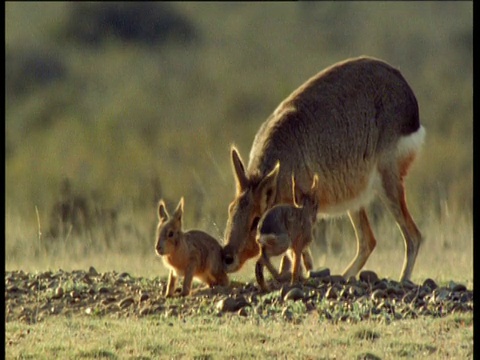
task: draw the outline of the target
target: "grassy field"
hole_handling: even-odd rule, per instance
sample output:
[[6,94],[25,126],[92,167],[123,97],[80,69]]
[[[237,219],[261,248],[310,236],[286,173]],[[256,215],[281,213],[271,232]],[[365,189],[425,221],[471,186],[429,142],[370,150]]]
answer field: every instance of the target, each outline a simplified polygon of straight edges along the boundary
[[285,322],[265,321],[253,318],[245,318],[234,315],[217,318],[205,317],[184,320],[164,318],[132,319],[52,318],[44,323],[31,326],[19,323],[6,323],[6,358],[25,359],[29,358],[42,359],[58,358],[71,359],[125,359],[181,359],[251,359],[255,358],[282,359],[395,359],[403,358],[452,359],[473,358],[473,319],[471,315],[454,315],[441,319],[423,318],[399,321],[390,324],[372,323],[346,324],[333,324],[321,322],[312,314],[299,324]]
[[[429,2],[207,3],[176,3],[147,5],[74,5],[65,2],[27,3],[6,2],[6,106],[5,269],[30,272],[62,269],[66,271],[94,267],[100,272],[118,271],[151,278],[168,274],[153,250],[157,202],[162,197],[172,207],[184,195],[186,228],[201,228],[222,240],[229,202],[233,199],[234,185],[229,150],[234,143],[246,160],[257,129],[281,101],[308,78],[337,61],[363,54],[381,58],[400,69],[418,97],[421,121],[427,131],[426,143],[407,179],[408,205],[425,239],[417,259],[412,280],[419,284],[429,277],[444,285],[454,281],[473,289],[473,2]],[[473,358],[473,314],[467,313],[438,318],[425,317],[384,323],[366,321],[355,324],[325,322],[310,314],[299,323],[226,315],[221,317],[199,316],[183,319],[153,315],[142,319],[54,315],[34,325],[16,321],[6,322],[6,358],[198,358],[323,358],[328,359]],[[398,279],[404,256],[404,243],[392,217],[374,208],[377,246],[365,267],[388,279]],[[347,218],[328,220],[326,246],[314,245],[315,267],[329,267],[334,274],[340,273],[355,255],[355,235]],[[254,279],[252,263],[230,278],[250,282]]]

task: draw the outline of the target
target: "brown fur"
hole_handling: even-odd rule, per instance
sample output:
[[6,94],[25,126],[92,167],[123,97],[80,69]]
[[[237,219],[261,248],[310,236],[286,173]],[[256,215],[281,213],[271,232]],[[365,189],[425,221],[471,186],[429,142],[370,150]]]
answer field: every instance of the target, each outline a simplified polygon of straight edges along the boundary
[[422,238],[407,209],[404,190],[404,178],[423,140],[424,130],[420,124],[417,100],[412,90],[399,71],[383,61],[367,57],[359,57],[335,64],[311,78],[285,99],[261,126],[256,135],[250,153],[249,162],[246,168],[236,149],[232,147],[231,155],[236,184],[236,196],[229,207],[229,216],[225,232],[225,246],[223,250],[224,265],[228,272],[238,271],[247,260],[258,255],[259,247],[255,240],[256,225],[261,216],[274,205],[293,202],[290,177],[293,172],[301,188],[307,188],[312,182],[313,174],[318,174],[319,184],[317,189],[318,211],[319,216],[339,215],[348,212],[357,235],[357,254],[342,274],[346,277],[355,276],[364,265],[376,243],[365,209],[376,193],[378,193],[394,216],[405,240],[406,253],[401,276],[402,280],[410,278]]
[[[312,233],[317,211],[318,202],[315,195],[318,178],[315,174],[313,183],[311,188],[307,193],[303,193],[296,185],[292,178],[294,204],[285,204],[277,205],[268,210],[262,217],[258,225],[257,230],[256,240],[260,248],[260,255],[256,265],[256,275],[257,281],[262,290],[268,290],[263,275],[263,266],[267,267],[275,279],[279,281],[283,280],[281,275],[276,271],[270,261],[270,256],[277,256],[289,251],[293,259],[293,268],[291,276],[291,284],[296,283],[300,278],[302,260],[308,274],[313,266],[313,260],[309,248],[311,242],[313,237]],[[280,273],[286,273],[283,268]]]
[[176,282],[179,275],[184,277],[181,295],[185,296],[190,294],[192,281],[194,277],[212,287],[216,285],[228,286],[229,282],[228,276],[223,269],[221,254],[222,249],[217,240],[205,232],[197,230],[191,230],[184,233],[182,229],[182,220],[184,199],[182,197],[173,215],[169,216],[163,199],[159,203],[158,211],[159,223],[157,229],[157,239],[155,248],[157,255],[161,257],[165,265],[170,271],[167,288],[165,295],[170,297],[174,294]]

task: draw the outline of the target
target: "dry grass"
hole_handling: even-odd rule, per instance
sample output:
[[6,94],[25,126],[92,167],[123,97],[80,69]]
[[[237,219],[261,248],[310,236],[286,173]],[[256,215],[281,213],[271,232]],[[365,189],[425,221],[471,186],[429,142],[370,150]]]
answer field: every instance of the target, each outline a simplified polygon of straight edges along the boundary
[[[413,215],[424,237],[414,269],[412,280],[420,283],[427,278],[432,278],[442,282],[451,280],[468,282],[473,288],[473,215],[466,213],[453,214],[446,212],[439,214],[432,211]],[[382,218],[379,224],[372,225],[377,239],[377,245],[364,268],[375,271],[381,276],[398,280],[404,259],[404,243],[400,231],[391,216],[387,215]],[[317,265],[330,267],[333,272],[341,272],[355,254],[356,247],[355,236],[348,220],[343,218],[338,229],[331,229],[332,236],[336,236],[332,241],[344,241],[341,251],[332,260],[329,255],[317,255]]]
[[[102,241],[95,243],[92,237],[73,235],[64,240],[59,239],[54,247],[44,244],[52,239],[38,238],[38,231],[33,221],[29,228],[19,217],[7,212],[6,243],[6,270],[21,269],[25,271],[54,270],[60,268],[67,271],[78,269],[87,269],[91,265],[101,272],[116,270],[129,272],[133,275],[151,277],[167,274],[160,260],[154,253],[155,238],[153,233],[156,213],[143,216],[143,221],[133,222],[137,227],[137,233],[133,233],[125,226],[113,240],[110,248]],[[473,215],[468,213],[452,213],[446,208],[439,214],[433,212],[414,215],[425,238],[419,253],[415,267],[412,280],[416,282],[422,282],[429,277],[441,282],[455,281],[466,283],[469,288],[473,288]],[[378,244],[364,268],[377,272],[382,277],[398,280],[404,257],[404,246],[401,234],[390,215],[381,217],[378,224],[373,225]],[[328,221],[327,240],[328,246],[326,250],[314,246],[315,267],[329,267],[333,273],[340,273],[352,259],[356,250],[355,235],[347,217]],[[249,262],[241,272],[231,275],[236,279],[251,282],[254,278],[253,261]],[[220,239],[222,226],[210,224],[206,229]],[[102,233],[97,229],[97,238],[101,239]]]

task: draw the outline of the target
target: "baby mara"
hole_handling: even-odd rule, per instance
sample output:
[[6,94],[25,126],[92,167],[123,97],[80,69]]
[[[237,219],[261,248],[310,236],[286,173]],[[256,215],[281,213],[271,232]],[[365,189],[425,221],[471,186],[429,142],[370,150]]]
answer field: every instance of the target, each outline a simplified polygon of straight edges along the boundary
[[257,281],[262,290],[267,291],[268,289],[264,279],[263,270],[265,265],[274,278],[278,281],[282,281],[285,274],[288,270],[287,258],[283,258],[281,266],[280,275],[270,261],[270,256],[277,256],[285,253],[288,249],[293,259],[293,268],[291,276],[291,285],[299,281],[301,272],[301,259],[308,274],[311,270],[313,266],[313,261],[309,246],[312,240],[312,231],[316,218],[318,207],[318,203],[315,195],[318,182],[318,176],[314,175],[313,184],[307,193],[303,193],[296,185],[295,180],[292,175],[292,186],[294,205],[286,204],[276,205],[265,213],[259,222],[257,229],[256,240],[260,248],[260,255],[256,263],[255,272]]
[[160,200],[158,208],[158,216],[159,222],[157,228],[156,244],[155,248],[157,255],[161,257],[165,266],[170,269],[167,287],[165,296],[169,297],[174,295],[176,282],[179,276],[184,276],[181,295],[186,296],[190,294],[193,277],[207,284],[211,287],[216,285],[227,286],[229,283],[229,279],[223,268],[221,253],[222,248],[216,239],[204,232],[197,230],[183,231],[182,221],[184,202],[183,196],[172,216],[170,216],[166,208],[164,201]]

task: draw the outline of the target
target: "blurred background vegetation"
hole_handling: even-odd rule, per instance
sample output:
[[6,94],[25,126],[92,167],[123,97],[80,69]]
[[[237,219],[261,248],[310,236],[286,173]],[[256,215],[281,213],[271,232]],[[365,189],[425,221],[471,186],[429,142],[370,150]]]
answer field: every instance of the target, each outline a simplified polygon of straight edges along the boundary
[[158,200],[163,197],[172,208],[184,195],[186,228],[201,227],[221,239],[226,221],[228,203],[233,199],[234,187],[229,151],[231,144],[236,144],[246,162],[254,136],[260,125],[283,99],[307,79],[329,65],[349,57],[368,55],[380,58],[399,68],[417,95],[422,123],[427,130],[426,144],[407,181],[409,203],[419,224],[426,223],[426,215],[439,219],[452,213],[472,217],[473,158],[473,2],[390,2],[184,3],[144,2],[118,3],[6,2],[6,134],[5,138],[6,186],[6,267],[27,264],[31,258],[43,258],[48,266],[55,257],[79,257],[113,248],[119,254],[152,254]]

